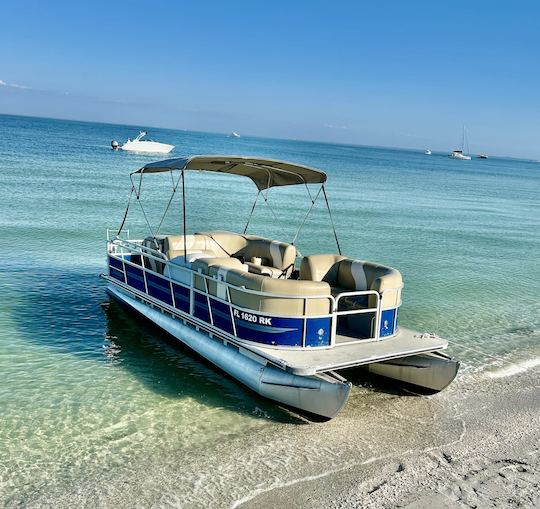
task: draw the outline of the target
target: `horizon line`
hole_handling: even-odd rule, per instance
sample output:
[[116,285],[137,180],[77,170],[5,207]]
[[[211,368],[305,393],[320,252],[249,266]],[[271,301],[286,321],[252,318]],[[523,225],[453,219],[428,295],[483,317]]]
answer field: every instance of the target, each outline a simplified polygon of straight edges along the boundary
[[[248,134],[246,135],[242,134],[241,137],[247,136],[247,137],[271,140],[304,143],[315,143],[347,147],[374,148],[389,150],[398,150],[414,152],[420,152],[426,150],[426,148],[417,148],[382,145],[367,145],[356,143],[335,142],[322,140],[310,139],[286,138],[267,136],[263,136]],[[4,113],[0,111],[0,115],[5,116],[61,121],[100,124],[114,126],[136,127],[141,129],[134,124],[130,124],[118,122],[111,122],[68,118],[33,115],[28,115],[9,113]],[[227,132],[215,131],[206,131],[190,129],[156,126],[144,124],[148,126],[142,129],[157,129],[188,132],[218,135],[227,135]],[[529,158],[494,154],[496,155],[489,155],[489,158],[493,158],[524,161],[529,162],[536,162],[540,160]],[[449,153],[452,151],[445,151],[435,150],[435,153]]]

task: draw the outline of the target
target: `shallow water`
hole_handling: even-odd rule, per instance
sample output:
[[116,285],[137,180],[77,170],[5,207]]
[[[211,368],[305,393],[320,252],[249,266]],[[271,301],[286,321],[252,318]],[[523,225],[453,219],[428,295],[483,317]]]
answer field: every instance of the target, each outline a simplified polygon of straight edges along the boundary
[[[99,274],[105,271],[105,229],[119,226],[129,194],[129,172],[156,158],[110,151],[109,140],[135,136],[136,127],[0,116],[0,229],[2,236],[0,323],[0,500],[6,505],[29,505],[53,498],[69,504],[70,496],[105,504],[122,495],[122,482],[135,482],[149,494],[143,505],[175,503],[194,505],[237,500],[258,489],[300,474],[313,475],[343,466],[344,458],[366,461],[393,432],[390,415],[406,410],[431,424],[421,441],[438,432],[433,416],[438,399],[416,400],[413,406],[384,390],[374,391],[357,379],[349,404],[335,421],[315,428],[253,394],[184,349],[168,345],[157,330],[108,302]],[[502,159],[454,161],[441,154],[426,156],[419,152],[242,137],[235,140],[224,135],[153,129],[152,137],[177,145],[173,155],[205,153],[251,154],[295,161],[323,169],[329,174],[328,189],[343,253],[399,267],[405,278],[400,323],[416,329],[434,332],[462,344],[451,351],[465,362],[465,373],[475,373],[496,362],[482,352],[533,365],[540,354],[540,205],[540,164]],[[188,230],[228,229],[242,232],[255,195],[254,185],[238,177],[188,174]],[[249,231],[290,241],[309,204],[305,188],[270,190],[277,221],[263,202],[258,205]],[[298,244],[303,253],[335,251],[330,224],[321,201],[301,232]],[[170,175],[159,175],[144,180],[145,202],[152,224],[158,223],[171,186]],[[134,236],[147,235],[146,223],[135,203],[126,225]],[[161,231],[179,232],[181,210],[175,200]],[[349,443],[351,430],[358,428],[358,442]],[[371,430],[366,414],[372,415],[378,431]]]

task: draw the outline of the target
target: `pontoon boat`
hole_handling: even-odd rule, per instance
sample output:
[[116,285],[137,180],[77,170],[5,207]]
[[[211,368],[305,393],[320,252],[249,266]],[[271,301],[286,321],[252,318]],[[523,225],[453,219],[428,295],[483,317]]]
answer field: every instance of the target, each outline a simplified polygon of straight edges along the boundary
[[[300,413],[326,419],[334,417],[346,403],[352,386],[338,371],[347,368],[362,368],[395,381],[418,393],[435,393],[445,388],[457,374],[459,363],[442,353],[448,342],[432,334],[419,334],[398,325],[398,313],[401,303],[402,278],[399,271],[381,264],[342,256],[335,229],[337,253],[300,255],[294,240],[286,242],[247,233],[251,217],[260,196],[267,202],[268,189],[279,186],[300,185],[306,188],[310,201],[302,226],[318,199],[323,197],[333,226],[325,185],[327,177],[324,172],[298,164],[258,158],[230,156],[193,156],[148,164],[131,174],[132,192],[138,203],[142,180],[147,174],[166,172],[171,174],[174,195],[180,185],[183,204],[183,229],[165,235],[155,231],[142,240],[123,240],[121,236],[131,200],[118,233],[107,242],[108,259],[107,290],[110,296],[140,313],[206,359],[258,393]],[[185,174],[199,171],[224,173],[248,177],[259,190],[244,232],[210,231],[191,233],[186,232]]]

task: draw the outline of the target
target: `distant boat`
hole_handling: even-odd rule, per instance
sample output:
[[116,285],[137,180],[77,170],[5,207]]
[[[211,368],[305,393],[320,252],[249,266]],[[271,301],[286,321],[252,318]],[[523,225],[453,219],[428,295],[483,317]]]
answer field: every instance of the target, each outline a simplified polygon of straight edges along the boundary
[[469,152],[468,141],[466,135],[465,127],[463,127],[462,138],[461,150],[454,150],[448,157],[460,160],[471,160],[471,157],[464,152],[465,145],[467,145],[467,152]]
[[478,155],[478,158],[483,159],[488,159],[488,155],[487,155],[483,153],[482,153]]
[[471,160],[471,157],[463,153],[464,152],[460,150],[456,150],[449,154],[450,159],[451,158],[463,160]]
[[431,155],[432,153],[433,152],[429,149],[426,149],[424,153],[426,155]]
[[120,149],[126,151],[153,153],[168,153],[174,149],[174,145],[167,144],[149,140],[142,139],[147,135],[147,131],[141,131],[137,137],[133,141],[129,138],[121,147],[114,139],[111,143],[112,149]]
[[235,132],[232,132],[230,136],[235,138],[239,138],[241,137],[239,133]]

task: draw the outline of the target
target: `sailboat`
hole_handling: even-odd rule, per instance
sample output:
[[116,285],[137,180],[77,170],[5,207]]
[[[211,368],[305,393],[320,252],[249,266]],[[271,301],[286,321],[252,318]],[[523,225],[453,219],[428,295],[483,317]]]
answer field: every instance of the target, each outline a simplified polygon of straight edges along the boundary
[[455,150],[448,156],[451,158],[462,160],[471,160],[471,156],[464,154],[465,142],[467,145],[467,152],[469,152],[468,140],[467,140],[465,127],[463,127],[462,138],[461,150]]

